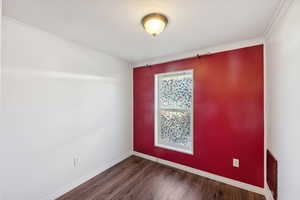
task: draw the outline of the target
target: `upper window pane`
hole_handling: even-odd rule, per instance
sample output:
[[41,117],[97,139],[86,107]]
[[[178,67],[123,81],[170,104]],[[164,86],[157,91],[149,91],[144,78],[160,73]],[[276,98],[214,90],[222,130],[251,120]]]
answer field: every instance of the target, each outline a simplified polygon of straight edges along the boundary
[[159,75],[159,98],[160,108],[172,109],[176,109],[191,110],[192,96],[192,83],[193,85],[191,73],[186,72],[182,73],[178,72],[177,74],[171,74]]
[[188,153],[192,153],[193,147],[193,143],[192,120],[193,116],[192,112],[193,108],[192,104],[193,100],[193,74],[191,70],[187,71],[184,71],[169,73],[160,74],[156,75],[156,89],[155,93],[156,103],[156,112],[155,121],[156,125],[155,138],[155,145],[161,147],[175,150]]

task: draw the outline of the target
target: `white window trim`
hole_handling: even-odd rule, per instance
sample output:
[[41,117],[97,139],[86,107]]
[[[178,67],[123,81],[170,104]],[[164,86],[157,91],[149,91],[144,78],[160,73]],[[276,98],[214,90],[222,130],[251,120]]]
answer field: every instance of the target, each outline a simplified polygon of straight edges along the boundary
[[[155,147],[158,147],[183,153],[194,155],[194,122],[193,124],[194,118],[194,76],[193,69],[189,70],[177,71],[173,72],[161,73],[155,74],[155,87],[154,94],[155,102],[154,100],[155,108],[155,129],[154,133],[155,139]],[[192,75],[192,99],[191,118],[191,142],[192,140],[191,146],[191,150],[186,150],[168,146],[166,145],[158,144],[158,116],[159,112],[158,99],[157,95],[158,93],[158,81],[160,76],[167,75],[175,75],[184,73],[184,72],[193,74]]]

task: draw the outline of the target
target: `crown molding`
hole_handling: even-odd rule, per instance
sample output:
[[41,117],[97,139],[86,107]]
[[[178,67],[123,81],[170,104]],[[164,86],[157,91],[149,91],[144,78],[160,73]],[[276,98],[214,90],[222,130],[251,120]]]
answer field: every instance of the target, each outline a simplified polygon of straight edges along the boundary
[[265,41],[269,39],[277,24],[280,20],[281,18],[285,16],[287,12],[292,5],[294,1],[295,0],[281,0],[278,6],[269,23],[264,33],[264,39]]
[[264,38],[262,37],[258,37],[252,39],[240,41],[233,42],[205,48],[188,51],[182,53],[166,56],[158,57],[138,62],[134,63],[133,66],[134,68],[139,67],[148,66],[146,65],[151,65],[168,62],[171,61],[183,59],[199,55],[204,55],[209,53],[209,54],[221,52],[231,50],[248,47],[251,46],[259,45],[264,43]]

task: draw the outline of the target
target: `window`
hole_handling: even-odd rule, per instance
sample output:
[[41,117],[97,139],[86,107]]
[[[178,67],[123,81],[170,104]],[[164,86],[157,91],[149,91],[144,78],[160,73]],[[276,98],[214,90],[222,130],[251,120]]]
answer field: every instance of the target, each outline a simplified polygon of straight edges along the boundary
[[168,73],[164,73],[155,75],[155,146],[156,146],[173,150],[186,153],[193,154],[193,70],[188,70],[186,71],[181,71]]

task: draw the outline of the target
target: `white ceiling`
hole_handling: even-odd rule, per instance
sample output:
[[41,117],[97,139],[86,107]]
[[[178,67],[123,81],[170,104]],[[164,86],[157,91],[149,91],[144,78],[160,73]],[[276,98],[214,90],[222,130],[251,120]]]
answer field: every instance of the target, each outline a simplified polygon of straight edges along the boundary
[[[120,57],[130,62],[138,62],[157,57],[181,53],[189,50],[205,48],[211,46],[238,41],[246,40],[262,36],[276,9],[279,4],[280,0],[4,0],[4,15],[15,18],[20,21],[35,26],[63,37],[80,43],[115,56]],[[154,38],[146,33],[141,26],[140,21],[143,16],[152,12],[160,12],[165,14],[169,19],[169,24],[164,32],[158,36]]]

